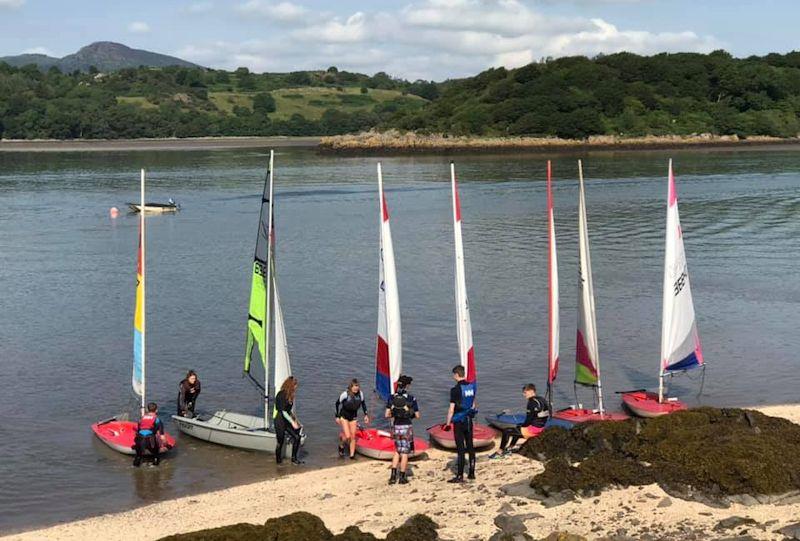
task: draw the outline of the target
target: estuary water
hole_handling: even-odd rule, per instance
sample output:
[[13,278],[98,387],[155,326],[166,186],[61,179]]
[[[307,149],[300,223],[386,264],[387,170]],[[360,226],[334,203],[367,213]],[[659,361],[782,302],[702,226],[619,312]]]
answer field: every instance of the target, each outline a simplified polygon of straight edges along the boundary
[[[147,167],[149,200],[178,200],[181,212],[148,219],[148,392],[167,421],[174,411],[177,384],[189,368],[197,370],[204,385],[198,408],[259,412],[258,392],[241,375],[252,256],[268,150],[0,154],[0,531],[11,531],[291,473],[291,467],[275,468],[272,456],[223,448],[179,436],[176,452],[158,468],[131,469],[130,461],[95,440],[89,424],[136,407],[130,384],[137,219],[123,208],[138,197],[138,169]],[[673,379],[670,391],[693,404],[748,405],[797,401],[800,298],[800,152],[786,149],[742,152],[702,151],[566,154],[553,155],[555,214],[561,287],[561,369],[553,398],[559,407],[575,402],[572,383],[577,299],[577,157],[583,157],[603,381],[608,407],[619,407],[615,391],[656,386],[659,360],[667,159],[674,158],[689,270],[707,368],[701,396],[700,371]],[[308,149],[279,149],[276,155],[276,226],[281,294],[294,370],[301,383],[296,405],[309,435],[307,468],[335,464],[334,400],[352,376],[371,389],[377,313],[378,209],[374,158],[322,156]],[[455,157],[460,183],[467,279],[483,413],[522,405],[520,384],[530,381],[545,387],[547,340],[547,248],[544,156],[506,154]],[[396,255],[403,329],[405,372],[412,374],[423,417],[418,429],[443,421],[457,352],[453,283],[453,246],[447,157],[391,157],[382,159]],[[112,205],[124,210],[118,219],[108,217]],[[583,389],[580,400],[591,405],[591,393]]]

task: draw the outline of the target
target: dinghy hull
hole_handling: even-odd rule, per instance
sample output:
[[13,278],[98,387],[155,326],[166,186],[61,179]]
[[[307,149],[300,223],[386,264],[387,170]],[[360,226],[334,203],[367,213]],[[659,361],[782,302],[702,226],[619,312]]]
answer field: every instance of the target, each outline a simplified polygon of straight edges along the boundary
[[[134,445],[134,441],[137,428],[137,423],[129,421],[118,421],[114,420],[105,422],[95,423],[91,425],[92,430],[99,440],[115,451],[128,455],[135,455]],[[171,449],[175,446],[175,439],[170,435],[165,433],[165,444],[160,451],[163,453]],[[149,455],[149,451],[144,454]]]
[[[230,447],[265,452],[275,452],[277,445],[277,439],[274,431],[265,429],[263,417],[226,411],[222,410],[207,416],[200,416],[193,418],[188,418],[175,415],[171,417],[182,433],[207,442]],[[285,455],[289,455],[290,445],[287,441],[284,446]],[[302,436],[301,445],[305,443],[305,436]]]
[[557,412],[553,414],[553,418],[574,424],[589,422],[618,421],[623,421],[631,418],[623,412],[603,412],[602,414],[597,410],[582,408],[568,408]]
[[[427,430],[429,436],[432,441],[441,447],[448,449],[456,449],[454,433],[452,429],[444,430],[443,425],[435,425]],[[475,448],[481,448],[493,445],[497,432],[489,426],[479,423],[473,423],[473,443]]]
[[[163,213],[176,212],[180,209],[179,205],[173,204],[145,203],[145,213]],[[127,203],[129,209],[133,212],[141,212],[141,204],[135,203]]]
[[666,399],[665,401],[659,402],[657,393],[644,391],[634,391],[622,393],[622,402],[634,415],[646,418],[653,418],[688,409],[687,405],[682,401],[675,399]]
[[485,419],[490,426],[500,430],[513,428],[520,425],[525,422],[526,416],[525,412],[505,412],[497,414],[486,416]]
[[[372,429],[359,429],[356,435],[356,451],[361,455],[378,460],[390,460],[394,457],[395,448],[394,441],[391,432],[386,430]],[[411,459],[417,457],[425,453],[429,448],[429,444],[424,440],[420,438],[414,438],[413,451],[409,456]]]

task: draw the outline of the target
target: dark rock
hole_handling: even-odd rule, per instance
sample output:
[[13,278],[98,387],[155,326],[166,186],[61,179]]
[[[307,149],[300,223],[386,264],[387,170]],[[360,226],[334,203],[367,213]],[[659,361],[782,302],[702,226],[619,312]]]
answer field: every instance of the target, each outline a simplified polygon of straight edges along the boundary
[[785,536],[785,538],[792,540],[800,540],[800,522],[797,523],[789,524],[775,531],[779,533]]
[[532,541],[535,539],[526,533],[518,533],[514,534],[508,533],[502,531],[498,531],[490,537],[488,541]]
[[544,518],[544,516],[538,513],[533,512],[535,513],[528,513],[516,515],[516,517],[523,521],[525,521]]
[[401,526],[391,531],[386,537],[386,541],[438,541],[439,537],[437,532],[438,526],[433,520],[424,515],[416,514],[411,517]]
[[518,517],[509,515],[504,513],[496,516],[493,523],[503,532],[512,534],[523,533],[527,531],[527,528],[522,520]]
[[357,527],[353,526],[349,526],[340,534],[334,536],[331,541],[379,541],[377,537],[370,533],[364,532]]
[[722,531],[732,529],[740,526],[747,525],[754,525],[758,523],[754,520],[748,517],[732,516],[721,520],[712,528],[716,531]]
[[[264,526],[243,523],[228,526],[197,531],[196,532],[174,535],[162,538],[160,541],[252,541],[264,539]],[[328,536],[321,539],[330,539],[332,535],[329,531]]]
[[507,502],[504,502],[500,507],[497,512],[500,513],[510,513],[514,511],[515,510],[514,506]]
[[665,497],[657,504],[657,508],[663,508],[668,507],[672,505],[672,501],[669,497]]
[[585,537],[567,532],[553,532],[543,539],[543,541],[588,541]]

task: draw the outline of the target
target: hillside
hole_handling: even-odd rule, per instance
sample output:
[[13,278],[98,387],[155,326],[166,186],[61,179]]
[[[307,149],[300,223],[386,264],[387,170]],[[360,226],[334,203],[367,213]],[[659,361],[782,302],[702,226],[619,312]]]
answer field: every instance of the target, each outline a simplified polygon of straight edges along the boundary
[[136,68],[140,66],[153,67],[166,67],[170,66],[189,67],[200,67],[192,63],[175,57],[143,50],[130,48],[122,44],[111,42],[96,42],[82,48],[75,53],[66,56],[60,59],[38,54],[26,54],[15,56],[0,57],[0,61],[16,67],[32,64],[37,65],[40,69],[45,70],[55,66],[65,73],[70,73],[76,70],[87,73],[92,67],[102,72],[114,71],[126,68]]

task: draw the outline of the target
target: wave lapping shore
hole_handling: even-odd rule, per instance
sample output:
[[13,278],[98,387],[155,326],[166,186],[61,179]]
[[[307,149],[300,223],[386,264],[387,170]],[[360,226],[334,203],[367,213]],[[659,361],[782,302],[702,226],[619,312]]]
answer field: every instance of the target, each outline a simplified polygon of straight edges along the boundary
[[565,139],[554,137],[498,137],[456,136],[441,134],[423,134],[390,130],[383,132],[372,131],[359,134],[324,137],[320,139],[319,147],[321,151],[333,153],[418,153],[486,151],[501,152],[537,152],[583,150],[650,150],[699,147],[726,147],[737,148],[749,146],[778,145],[788,145],[800,143],[800,138],[782,138],[763,136],[753,136],[745,139],[732,135],[699,134],[682,136],[676,135],[629,137],[603,135],[580,139]]
[[[350,525],[382,538],[416,514],[426,514],[439,524],[439,538],[453,540],[487,540],[498,534],[509,520],[533,539],[547,538],[554,532],[570,532],[574,539],[718,539],[731,538],[767,540],[787,538],[785,532],[792,532],[800,514],[800,504],[733,503],[723,508],[672,497],[656,484],[606,489],[598,496],[580,498],[555,505],[531,497],[530,478],[543,471],[542,463],[517,455],[491,462],[484,451],[479,458],[476,482],[460,485],[448,485],[454,454],[432,450],[429,459],[415,462],[410,485],[388,487],[388,464],[365,459],[338,467],[299,473],[257,483],[153,504],[140,508],[13,535],[2,539],[23,541],[103,539],[107,541],[135,539],[145,540],[240,523],[263,524],[269,519],[304,510],[321,518],[331,532],[341,532]],[[758,407],[765,414],[800,422],[800,405]],[[172,467],[167,460],[161,468]]]

